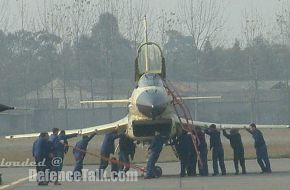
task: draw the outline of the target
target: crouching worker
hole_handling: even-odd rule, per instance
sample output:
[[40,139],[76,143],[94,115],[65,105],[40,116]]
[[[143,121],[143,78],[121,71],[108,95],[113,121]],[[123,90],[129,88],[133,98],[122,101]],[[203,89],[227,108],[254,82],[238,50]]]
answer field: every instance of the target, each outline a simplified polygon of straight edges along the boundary
[[155,178],[154,169],[155,171],[155,165],[158,159],[163,147],[164,142],[164,138],[161,136],[160,132],[156,131],[155,132],[155,136],[152,141],[148,149],[149,155],[148,161],[147,162],[146,171],[146,175],[145,179],[148,179]]
[[97,134],[97,129],[94,133],[89,136],[85,135],[84,134],[81,140],[77,142],[73,150],[73,154],[75,159],[75,166],[73,172],[73,178],[76,179],[79,177],[81,177],[82,173],[83,165],[83,161],[85,157],[88,144],[91,139]]

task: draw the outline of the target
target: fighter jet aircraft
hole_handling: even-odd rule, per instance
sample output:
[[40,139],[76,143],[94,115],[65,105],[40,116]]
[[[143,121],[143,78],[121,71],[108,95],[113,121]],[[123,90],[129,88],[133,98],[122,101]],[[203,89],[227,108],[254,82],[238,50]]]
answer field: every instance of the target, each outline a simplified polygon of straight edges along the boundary
[[[116,100],[81,101],[82,104],[92,103],[119,104],[128,104],[128,113],[125,117],[118,121],[113,123],[87,128],[82,129],[68,130],[65,132],[68,134],[73,133],[88,134],[98,130],[99,134],[103,134],[111,131],[117,129],[120,133],[123,132],[133,139],[139,141],[149,141],[153,137],[156,130],[160,131],[162,135],[170,138],[181,133],[182,129],[180,124],[180,120],[176,114],[173,106],[174,98],[169,92],[165,80],[166,80],[165,61],[161,48],[156,43],[150,42],[146,42],[139,47],[138,51],[138,55],[135,62],[135,78],[136,86],[130,98],[126,99]],[[14,138],[37,137],[38,133],[33,134],[13,135],[5,137],[8,138]],[[222,98],[218,96],[213,96],[211,97],[184,97],[182,99],[191,100]],[[181,97],[178,97],[180,102],[181,101]]]

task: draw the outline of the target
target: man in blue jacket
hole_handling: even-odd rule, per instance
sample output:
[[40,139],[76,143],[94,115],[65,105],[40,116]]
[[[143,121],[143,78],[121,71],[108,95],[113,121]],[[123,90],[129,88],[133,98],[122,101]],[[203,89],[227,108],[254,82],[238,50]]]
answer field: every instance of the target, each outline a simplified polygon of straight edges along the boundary
[[234,163],[235,171],[236,169],[235,175],[238,175],[239,173],[239,161],[242,168],[242,174],[246,174],[245,160],[244,153],[244,147],[242,142],[240,132],[239,134],[238,129],[231,129],[229,134],[227,133],[225,129],[223,129],[223,134],[230,142],[230,144],[233,150],[234,154]]
[[[75,133],[70,135],[65,135],[65,133],[59,134],[59,129],[57,128],[55,128],[51,131],[53,132],[48,140],[52,143],[54,151],[53,154],[53,160],[59,160],[60,162],[56,165],[53,166],[53,171],[57,172],[57,174],[61,171],[63,166],[63,162],[65,151],[65,146],[64,144],[66,140],[75,137],[79,134]],[[54,183],[56,185],[61,185],[58,181],[58,175],[57,178]]]
[[187,173],[188,176],[190,173],[189,168],[190,154],[189,149],[193,147],[189,147],[191,143],[191,139],[187,137],[187,132],[185,131],[183,131],[181,135],[178,137],[176,146],[176,150],[177,150],[180,161],[180,177],[184,177]]
[[121,161],[120,168],[119,166],[119,171],[122,171],[126,173],[130,168],[130,156],[132,161],[133,160],[135,153],[136,145],[135,145],[133,140],[124,134],[121,134],[119,140],[119,150],[120,148],[119,155],[119,161]]
[[210,136],[210,149],[212,149],[213,171],[214,170],[213,176],[215,176],[219,174],[218,165],[218,161],[222,174],[222,175],[226,175],[226,170],[224,160],[224,150],[221,141],[220,135],[220,131],[217,130],[215,124],[213,124],[209,126],[209,129],[207,129],[206,128],[205,133]]
[[198,163],[199,171],[199,175],[204,176],[208,176],[208,162],[207,157],[208,153],[207,144],[205,137],[205,133],[202,131],[200,127],[196,127],[197,135],[199,139],[198,149],[200,154],[200,162]]
[[119,136],[116,129],[112,131],[112,132],[105,134],[101,147],[101,157],[99,169],[99,178],[102,178],[103,176],[104,171],[107,167],[109,163],[110,158],[110,154],[114,154],[115,150],[115,146],[114,142],[118,137],[119,139],[120,135]]
[[262,132],[258,129],[257,129],[255,124],[253,123],[251,124],[250,125],[251,129],[246,129],[251,135],[252,133],[253,140],[254,138],[256,153],[257,157],[257,161],[260,167],[261,167],[262,173],[271,173],[271,168],[266,145]]
[[145,179],[148,179],[155,178],[154,169],[155,171],[155,164],[157,161],[159,157],[163,147],[165,140],[161,135],[159,131],[155,131],[155,135],[148,149],[149,155],[148,161],[147,162],[146,171],[146,175]]
[[93,137],[97,134],[97,131],[94,132],[94,133],[89,136],[85,135],[83,135],[82,139],[76,143],[76,144],[73,150],[73,154],[76,162],[75,165],[73,172],[73,176],[75,176],[76,172],[79,172],[78,176],[79,174],[81,177],[83,166],[83,161],[85,157],[88,144]]
[[40,133],[39,137],[34,141],[32,149],[32,155],[35,159],[36,167],[37,174],[40,170],[39,163],[38,163],[39,161],[36,156],[36,154],[40,151],[36,149],[36,147],[38,143],[38,140],[39,142],[40,138],[44,138],[44,133]]
[[186,137],[187,137],[189,144],[186,146],[188,146],[189,158],[188,172],[188,176],[196,176],[196,172],[197,158],[197,154],[195,148],[194,141],[196,141],[196,138],[191,136],[193,135],[190,133],[188,133]]
[[[49,153],[50,149],[48,141],[48,137],[49,138],[47,133],[41,133],[38,138],[33,144],[33,148],[32,152],[36,162],[36,168],[38,176],[37,178],[38,184],[39,185],[48,185],[48,176],[43,176],[44,173],[45,175],[47,168],[47,162],[49,159]],[[40,174],[41,171],[42,175],[38,175]],[[40,165],[41,164],[43,165]]]

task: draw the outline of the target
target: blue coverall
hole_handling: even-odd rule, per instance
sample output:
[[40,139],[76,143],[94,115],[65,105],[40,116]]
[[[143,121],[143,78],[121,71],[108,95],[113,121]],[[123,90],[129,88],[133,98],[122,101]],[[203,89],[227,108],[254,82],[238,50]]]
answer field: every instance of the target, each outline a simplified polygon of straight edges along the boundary
[[[53,159],[59,158],[60,162],[59,165],[53,166],[52,165],[52,170],[58,172],[60,172],[61,171],[63,166],[63,162],[65,151],[65,145],[61,142],[66,140],[77,136],[77,134],[65,135],[58,135],[52,134],[49,139],[53,146]],[[56,180],[58,181],[58,177]]]
[[81,140],[77,142],[73,150],[73,154],[76,162],[75,165],[75,169],[74,167],[73,173],[78,172],[82,173],[83,165],[83,161],[86,154],[87,147],[89,142],[96,134],[93,134],[88,137],[89,136],[87,136]]
[[196,174],[197,155],[194,144],[192,139],[192,135],[191,134],[187,134],[186,137],[188,140],[187,151],[188,149],[189,155],[188,172],[188,176],[195,176]]
[[189,149],[194,147],[190,147],[191,143],[190,141],[193,141],[189,138],[187,138],[187,134],[186,133],[182,133],[178,138],[176,148],[179,156],[180,162],[180,176],[182,177],[186,175],[186,172],[189,176],[190,174],[189,167],[190,157],[190,153]]
[[212,149],[212,155],[214,175],[218,175],[219,174],[218,165],[218,161],[222,174],[222,175],[226,175],[226,170],[224,160],[224,150],[221,142],[220,133],[218,130],[214,129],[209,129],[205,130],[205,133],[210,136],[210,149]]
[[[49,155],[49,145],[47,140],[43,138],[39,137],[33,144],[33,149],[32,151],[35,158],[35,159],[37,166],[36,165],[37,172],[46,172],[44,171],[49,168],[47,168],[48,163],[47,163]],[[39,184],[47,181],[46,180],[46,179],[38,179]],[[39,166],[39,163],[44,161],[44,165]]]
[[102,177],[103,175],[104,170],[107,168],[108,164],[108,159],[110,159],[110,155],[111,153],[113,154],[115,150],[115,146],[114,141],[121,135],[118,135],[116,131],[112,131],[114,132],[107,133],[104,138],[101,148],[101,157],[102,157],[100,161],[99,172],[99,177]]
[[125,164],[121,164],[119,168],[120,172],[121,171],[127,172],[130,168],[130,158],[129,158],[130,156],[132,161],[133,160],[135,152],[136,145],[134,144],[133,140],[128,137],[124,134],[122,134],[121,136],[120,134],[119,145],[119,150],[120,148],[119,155],[119,161],[123,162]]
[[256,154],[257,156],[257,161],[259,165],[261,168],[262,172],[266,172],[270,173],[271,172],[271,168],[269,159],[268,155],[267,148],[262,132],[258,129],[254,129],[254,130],[247,129],[248,132],[251,133],[255,143]]
[[40,172],[40,170],[37,158],[36,159],[36,155],[38,151],[38,149],[36,152],[36,145],[38,144],[39,138],[40,138],[42,137],[38,137],[34,142],[33,144],[32,151],[32,155],[35,159],[36,167],[37,174],[39,170]]
[[208,176],[208,162],[207,158],[208,152],[207,145],[205,137],[205,133],[200,130],[198,130],[197,133],[198,139],[199,137],[200,144],[198,145],[198,149],[200,153],[200,159],[201,163],[198,163],[199,171],[199,175],[204,176]]
[[147,163],[146,171],[147,175],[146,177],[155,177],[154,174],[155,164],[157,161],[159,157],[160,153],[162,150],[164,142],[164,138],[159,134],[154,137],[148,149],[149,151],[149,157]]
[[230,140],[230,144],[233,150],[234,154],[234,165],[237,175],[239,172],[239,165],[238,167],[239,161],[242,168],[242,173],[244,174],[246,173],[245,160],[244,153],[244,149],[243,144],[241,139],[241,135],[237,132],[232,131],[229,135],[226,131],[227,130],[223,130],[223,134],[226,138]]

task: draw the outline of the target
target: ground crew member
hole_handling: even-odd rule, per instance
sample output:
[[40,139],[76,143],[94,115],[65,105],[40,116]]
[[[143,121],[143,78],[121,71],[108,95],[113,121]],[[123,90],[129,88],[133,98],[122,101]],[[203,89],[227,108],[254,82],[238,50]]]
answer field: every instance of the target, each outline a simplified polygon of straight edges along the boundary
[[[53,171],[54,167],[53,169],[52,161],[54,153],[54,146],[52,142],[48,140],[49,154],[50,156],[48,157],[47,166],[47,167],[49,171]],[[48,138],[49,140],[49,135]],[[48,136],[48,133],[47,134]]]
[[94,132],[94,133],[89,136],[87,135],[83,135],[82,139],[76,143],[76,144],[73,150],[73,154],[76,162],[75,165],[73,172],[73,176],[77,176],[75,174],[75,172],[79,172],[78,176],[79,174],[81,177],[83,166],[83,161],[85,157],[87,148],[89,142],[97,133],[97,131]]
[[[33,147],[33,155],[35,159],[37,167],[36,165],[36,167],[38,175],[37,180],[38,181],[38,185],[48,185],[49,181],[48,180],[48,176],[43,176],[43,174],[46,174],[47,165],[48,157],[50,156],[49,153],[49,149],[48,138],[49,138],[47,133],[42,133],[38,136],[40,137],[34,142]],[[43,173],[42,174],[41,177],[39,176],[39,172]]]
[[178,138],[176,143],[175,141],[175,145],[180,161],[180,177],[184,177],[187,173],[187,175],[191,172],[187,171],[189,170],[189,153],[188,148],[190,144],[191,143],[187,141],[192,139],[187,138],[187,132],[185,131],[183,131],[181,135]]
[[121,136],[120,134],[119,145],[119,150],[120,148],[119,155],[119,161],[122,161],[120,162],[125,164],[120,164],[119,171],[123,171],[126,173],[130,168],[130,157],[132,161],[133,160],[135,153],[136,145],[135,145],[133,140],[124,134],[122,134]]
[[199,171],[199,175],[204,176],[208,176],[208,163],[207,156],[208,152],[207,145],[205,137],[205,133],[202,131],[200,127],[196,127],[197,135],[199,139],[199,143],[200,142],[198,146],[198,150],[200,154],[200,162],[198,164]]
[[243,144],[242,142],[240,132],[239,134],[238,129],[232,129],[230,130],[230,134],[227,133],[225,129],[223,129],[223,135],[228,139],[229,139],[231,147],[232,147],[234,155],[234,159],[235,175],[238,175],[239,173],[239,165],[238,167],[239,161],[242,168],[242,174],[246,174],[245,160],[244,153],[244,149]]
[[114,154],[115,150],[115,146],[114,141],[121,135],[118,135],[116,128],[115,130],[111,132],[106,134],[104,137],[103,144],[102,142],[101,149],[101,157],[99,169],[99,178],[103,177],[104,170],[107,168],[109,162],[110,156],[110,154]]
[[[64,148],[64,154],[66,154],[68,152],[69,148],[68,140],[66,139],[63,140]],[[65,130],[61,130],[59,134],[60,135],[65,135]]]
[[[44,133],[40,133],[39,137],[34,141],[32,149],[32,155],[35,159],[36,167],[37,174],[40,170],[38,160],[36,156],[37,152],[36,151],[36,146],[40,138],[44,138]],[[39,151],[38,149],[37,151]]]
[[189,154],[188,171],[188,176],[196,176],[196,171],[197,159],[197,155],[193,141],[195,141],[197,140],[192,138],[192,134],[189,133],[187,134],[186,135],[187,140],[188,138],[187,142],[188,140],[187,150]]
[[213,176],[215,176],[219,174],[218,165],[218,161],[222,174],[222,175],[226,175],[226,170],[224,162],[224,150],[221,141],[220,135],[220,131],[217,130],[215,124],[211,124],[208,129],[205,130],[205,133],[210,136],[210,149],[212,149],[213,170],[214,171]]
[[262,171],[261,173],[271,173],[272,170],[271,169],[270,163],[268,155],[267,148],[262,132],[258,129],[257,129],[255,124],[253,123],[249,125],[252,128],[248,129],[246,128],[247,131],[252,134],[253,140],[254,138],[256,153],[257,157],[257,161],[260,166]]
[[[79,134],[75,133],[70,135],[61,134],[57,134],[59,133],[59,129],[58,128],[54,128],[52,131],[53,133],[48,140],[52,142],[54,151],[53,154],[53,160],[57,160],[60,162],[56,163],[58,164],[53,166],[53,171],[57,172],[57,175],[62,169],[63,165],[63,161],[64,157],[65,149],[64,141],[71,138],[75,137]],[[61,185],[58,181],[58,175],[57,178],[54,183],[56,185]]]
[[155,164],[157,161],[159,157],[163,147],[164,142],[164,138],[161,135],[159,131],[155,131],[155,135],[148,149],[149,157],[147,162],[146,171],[146,175],[145,179],[148,179],[155,178],[154,169],[155,171]]

